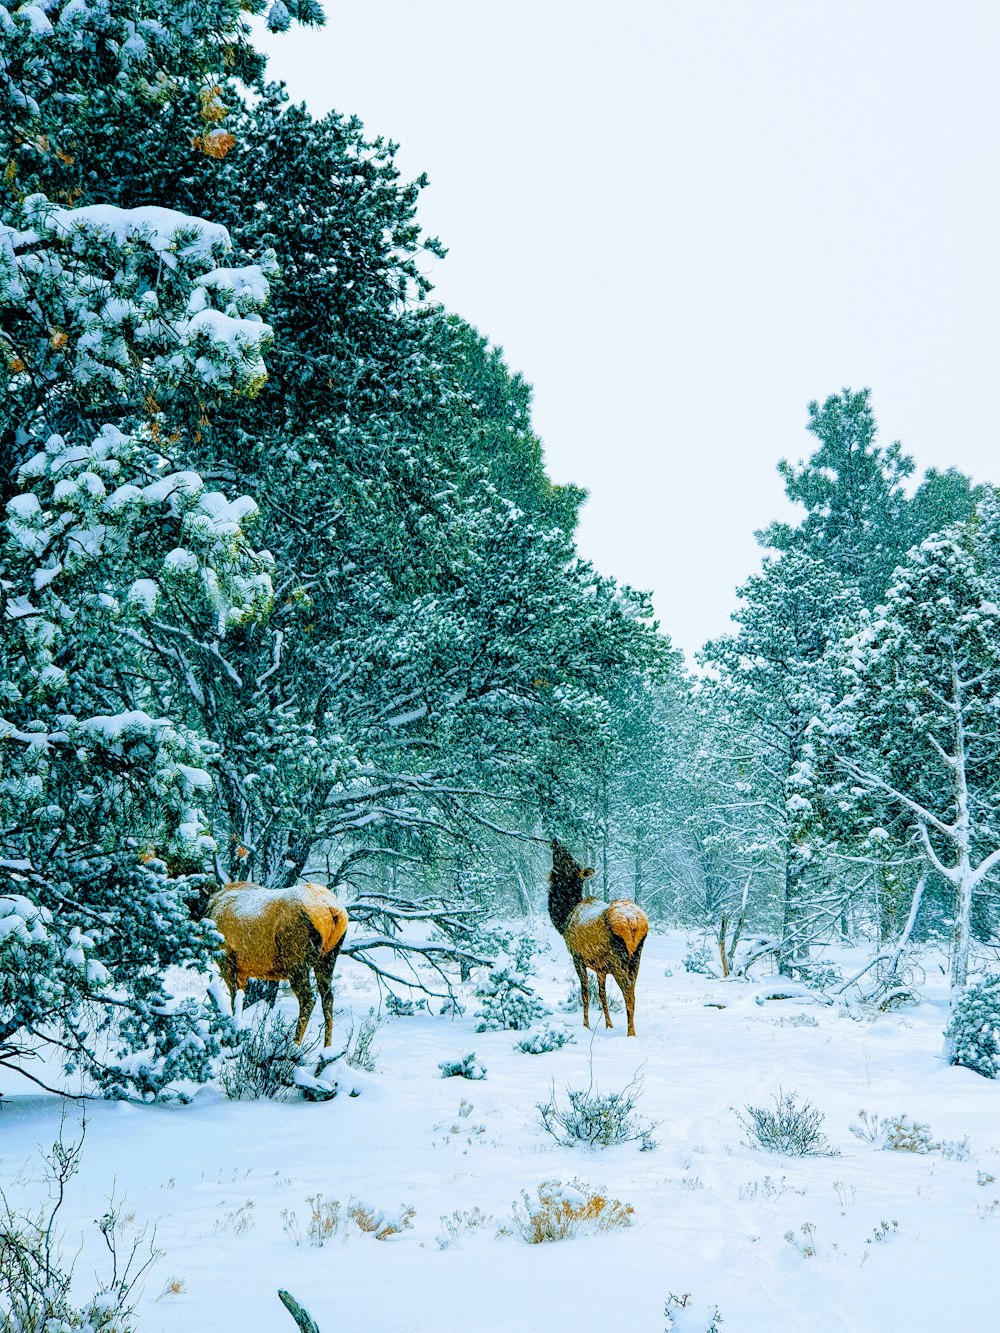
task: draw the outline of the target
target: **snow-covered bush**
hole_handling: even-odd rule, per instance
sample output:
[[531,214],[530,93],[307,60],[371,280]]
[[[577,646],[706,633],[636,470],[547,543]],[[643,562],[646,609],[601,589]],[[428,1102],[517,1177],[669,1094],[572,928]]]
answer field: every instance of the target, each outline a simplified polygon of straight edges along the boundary
[[548,1022],[533,1029],[523,1038],[514,1043],[514,1048],[524,1053],[539,1054],[551,1052],[575,1041],[574,1035],[565,1028]]
[[619,1091],[601,1093],[592,1087],[584,1089],[565,1089],[569,1105],[559,1105],[553,1083],[548,1101],[537,1104],[543,1128],[562,1146],[604,1147],[638,1141],[644,1151],[656,1147],[652,1134],[655,1124],[642,1122],[636,1115],[636,1108],[642,1085],[634,1079]]
[[751,1147],[760,1147],[768,1151],[793,1156],[819,1155],[824,1156],[837,1155],[820,1129],[826,1117],[806,1100],[799,1103],[796,1092],[785,1093],[780,1090],[774,1099],[774,1109],[745,1105],[746,1115],[736,1114]]
[[549,1011],[531,986],[529,979],[533,971],[530,949],[522,945],[511,954],[501,953],[492,967],[476,988],[475,993],[481,1003],[476,1015],[478,1032],[506,1030],[526,1031],[539,1019],[547,1015]]
[[693,1303],[690,1293],[677,1294],[669,1292],[664,1307],[664,1333],[721,1333],[722,1317],[717,1306],[706,1306]]
[[537,1187],[537,1199],[533,1199],[525,1189],[521,1193],[521,1203],[513,1203],[511,1223],[500,1233],[517,1234],[529,1244],[549,1243],[574,1237],[580,1234],[597,1233],[632,1226],[635,1211],[631,1205],[614,1199],[575,1178],[566,1184],[559,1180],[542,1181]]
[[352,1199],[344,1206],[338,1199],[328,1199],[319,1194],[306,1198],[309,1209],[304,1231],[294,1210],[283,1210],[281,1215],[284,1231],[296,1246],[307,1245],[320,1248],[337,1236],[346,1237],[356,1230],[383,1241],[412,1228],[415,1211],[411,1206],[402,1206],[396,1211],[376,1209]]
[[442,1078],[455,1077],[460,1077],[471,1080],[484,1080],[487,1076],[487,1068],[477,1060],[474,1052],[469,1052],[456,1061],[443,1061],[438,1064]]
[[1000,1069],[1000,975],[993,974],[969,986],[958,998],[945,1033],[945,1055],[949,1064],[958,1065],[971,1069],[987,1078],[996,1078]]
[[441,1215],[441,1230],[437,1236],[438,1249],[461,1248],[461,1240],[464,1235],[480,1232],[495,1224],[495,1218],[476,1206],[469,1210],[455,1210],[451,1215]]
[[[579,981],[574,979],[570,984],[566,997],[558,1005],[560,1012],[573,1013],[582,1012],[582,999]],[[589,1001],[592,1011],[600,1012],[600,1003],[598,985],[596,976],[588,971],[588,987]],[[623,1001],[616,987],[606,987],[609,1012],[622,1012],[624,1008]]]
[[691,943],[688,947],[682,960],[683,969],[690,973],[709,976],[718,976],[718,971],[712,951],[706,943],[695,944]]

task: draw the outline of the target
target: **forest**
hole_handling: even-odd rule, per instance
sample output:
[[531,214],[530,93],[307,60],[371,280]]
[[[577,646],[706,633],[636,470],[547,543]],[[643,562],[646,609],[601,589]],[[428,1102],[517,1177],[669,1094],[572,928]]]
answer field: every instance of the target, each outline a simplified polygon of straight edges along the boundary
[[[348,113],[315,117],[269,77],[253,32],[325,23],[318,0],[3,0],[0,6],[0,1057],[5,1091],[65,1092],[129,1103],[188,1103],[247,1057],[248,1036],[218,984],[219,936],[207,907],[220,885],[245,880],[277,892],[307,881],[335,889],[352,923],[336,970],[391,1016],[455,1014],[471,983],[499,1029],[522,1031],[550,1011],[533,1003],[530,931],[544,913],[553,839],[573,850],[599,900],[634,899],[656,933],[681,932],[685,982],[781,983],[789,994],[891,1014],[921,1003],[918,955],[938,951],[949,991],[936,1033],[946,1061],[994,1078],[1000,1059],[997,880],[1000,869],[1000,499],[953,467],[917,473],[903,445],[879,437],[874,389],[827,385],[804,412],[803,459],[775,461],[798,518],[759,531],[760,567],[747,573],[731,628],[685,662],[643,592],[617,582],[578,555],[574,534],[585,491],[549,480],[527,382],[485,334],[436,302],[423,260],[447,251],[418,221],[424,179],[402,179],[396,148]],[[288,1088],[321,1101],[344,1061],[327,1048],[286,1046]],[[0,1329],[44,1328],[1,1312]]]

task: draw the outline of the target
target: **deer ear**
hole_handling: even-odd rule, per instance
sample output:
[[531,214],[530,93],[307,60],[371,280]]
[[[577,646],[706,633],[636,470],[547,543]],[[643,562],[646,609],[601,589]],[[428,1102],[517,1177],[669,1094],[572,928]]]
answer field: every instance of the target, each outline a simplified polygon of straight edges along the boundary
[[588,879],[594,876],[595,872],[594,868],[580,868],[580,879]]

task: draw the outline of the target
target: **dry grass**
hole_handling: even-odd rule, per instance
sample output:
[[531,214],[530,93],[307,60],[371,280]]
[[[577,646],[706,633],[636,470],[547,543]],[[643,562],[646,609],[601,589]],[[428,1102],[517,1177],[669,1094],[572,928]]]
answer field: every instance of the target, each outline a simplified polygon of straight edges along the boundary
[[415,1210],[409,1206],[403,1206],[395,1213],[375,1209],[356,1201],[351,1200],[345,1208],[338,1199],[327,1199],[318,1194],[306,1199],[310,1211],[303,1230],[295,1211],[282,1210],[283,1229],[296,1246],[321,1247],[337,1236],[345,1240],[355,1227],[363,1234],[373,1235],[376,1240],[386,1240],[412,1227]]
[[634,1213],[632,1206],[607,1196],[575,1178],[567,1184],[557,1180],[544,1181],[537,1186],[537,1200],[533,1200],[527,1191],[521,1191],[522,1202],[513,1204],[511,1225],[501,1229],[500,1234],[517,1234],[529,1244],[547,1243],[574,1237],[582,1233],[599,1233],[632,1225]]

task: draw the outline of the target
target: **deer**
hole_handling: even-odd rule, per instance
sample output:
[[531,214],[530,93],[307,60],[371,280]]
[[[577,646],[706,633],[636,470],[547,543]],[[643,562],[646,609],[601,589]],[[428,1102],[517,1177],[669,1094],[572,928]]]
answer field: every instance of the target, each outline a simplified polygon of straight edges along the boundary
[[609,972],[613,976],[625,1000],[629,1037],[636,1036],[634,1023],[635,987],[642,949],[649,927],[647,915],[633,900],[620,899],[607,904],[596,897],[583,897],[583,883],[594,876],[594,869],[581,866],[557,838],[551,844],[553,864],[549,878],[549,914],[553,924],[564,939],[580,981],[584,1028],[590,1028],[588,968],[594,971],[598,980],[598,991],[607,1029],[613,1028],[606,996],[606,979]]
[[305,883],[281,890],[270,890],[250,881],[227,882],[211,899],[206,910],[224,940],[218,963],[235,1011],[237,992],[242,991],[250,978],[274,981],[288,980],[299,1005],[296,1045],[301,1045],[315,1002],[309,974],[314,973],[325,1023],[325,1048],[332,1042],[333,1010],[331,978],[347,930],[348,914],[333,892],[320,884]]

